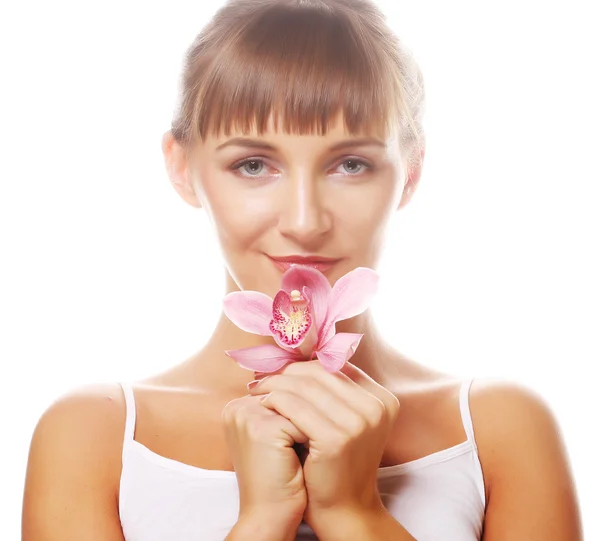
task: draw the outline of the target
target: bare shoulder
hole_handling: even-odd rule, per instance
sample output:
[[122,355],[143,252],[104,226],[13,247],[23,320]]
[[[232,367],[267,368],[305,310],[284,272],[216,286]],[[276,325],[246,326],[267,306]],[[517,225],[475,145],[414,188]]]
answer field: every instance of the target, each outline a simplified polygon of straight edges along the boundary
[[96,384],[74,389],[54,401],[41,416],[36,426],[31,440],[25,484],[23,507],[23,539],[58,539],[79,534],[89,539],[89,524],[97,525],[98,539],[121,539],[116,500],[121,461],[122,443],[125,419],[125,404],[119,384]]
[[536,391],[520,383],[500,379],[476,378],[471,385],[469,400],[476,442],[485,479],[487,508],[484,527],[485,531],[484,540],[489,541],[506,538],[576,540],[581,538],[580,518],[574,483],[565,442],[556,416],[547,401]]
[[83,449],[89,450],[93,455],[109,450],[123,438],[125,408],[124,399],[120,385],[113,383],[102,383],[78,387],[57,398],[41,416],[36,426],[32,440],[32,446],[52,445],[65,454],[77,454]]
[[[478,445],[490,465],[501,465],[502,461],[525,451],[528,446],[523,444],[536,441],[538,445],[545,447],[554,445],[560,441],[562,436],[556,417],[547,401],[536,391],[518,382],[495,378],[475,378],[472,383],[469,394],[470,407]],[[495,470],[491,469],[489,474],[493,474]]]

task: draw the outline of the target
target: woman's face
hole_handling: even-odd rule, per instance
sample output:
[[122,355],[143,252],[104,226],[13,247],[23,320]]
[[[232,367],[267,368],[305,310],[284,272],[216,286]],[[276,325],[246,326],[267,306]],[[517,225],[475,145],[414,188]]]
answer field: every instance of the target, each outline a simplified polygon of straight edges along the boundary
[[163,141],[167,169],[176,189],[189,204],[204,207],[215,229],[229,273],[241,290],[257,290],[273,296],[279,288],[282,272],[270,257],[315,256],[336,259],[335,263],[327,270],[322,271],[332,284],[341,276],[359,266],[376,268],[383,245],[389,218],[393,212],[408,201],[408,186],[418,181],[418,174],[408,184],[397,138],[382,139],[351,136],[344,130],[342,118],[338,117],[337,124],[325,135],[297,135],[275,132],[272,124],[263,136],[232,134],[202,141],[186,159],[174,147],[168,131]]

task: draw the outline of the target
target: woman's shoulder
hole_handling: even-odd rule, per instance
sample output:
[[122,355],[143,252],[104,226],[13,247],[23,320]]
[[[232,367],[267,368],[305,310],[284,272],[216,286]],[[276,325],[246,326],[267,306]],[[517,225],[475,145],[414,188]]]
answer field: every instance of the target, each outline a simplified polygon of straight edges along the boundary
[[501,378],[487,377],[483,378],[473,378],[469,393],[469,402],[474,428],[478,441],[485,445],[498,444],[506,437],[518,447],[518,442],[514,439],[520,436],[525,437],[533,431],[540,437],[552,437],[554,432],[559,428],[554,413],[547,400],[538,392],[532,388],[520,382]]
[[494,377],[473,377],[469,395],[470,399],[479,402],[483,401],[484,405],[490,405],[495,407],[503,403],[510,406],[509,402],[512,400],[517,400],[517,407],[525,402],[530,404],[534,403],[538,406],[548,408],[548,404],[544,397],[532,388],[520,382],[504,378]]
[[[534,389],[518,381],[495,377],[458,377],[445,374],[437,375],[421,386],[416,386],[415,396],[422,397],[420,410],[426,415],[433,415],[439,411],[440,428],[451,427],[462,432],[449,412],[455,411],[453,404],[462,398],[465,402],[462,414],[469,418],[484,478],[486,502],[490,501],[493,491],[497,502],[507,493],[514,497],[513,488],[507,484],[512,479],[521,479],[535,471],[540,471],[540,478],[544,477],[540,469],[543,463],[563,476],[564,483],[568,485],[568,474],[565,466],[568,460],[561,430],[555,414],[546,399]],[[461,398],[461,390],[467,391]]]
[[[36,430],[71,431],[83,436],[92,432],[98,433],[114,430],[119,424],[121,429],[124,424],[124,412],[125,402],[121,386],[117,383],[102,382],[78,386],[71,389],[56,398],[41,415]],[[94,430],[88,430],[93,426]]]
[[86,461],[95,465],[94,469],[98,474],[109,473],[114,474],[114,470],[109,467],[120,462],[121,445],[125,423],[125,402],[121,386],[117,383],[96,383],[78,386],[65,392],[54,400],[41,415],[34,430],[31,443],[31,451],[55,455],[62,462],[79,463],[82,467]]
[[506,486],[505,479],[518,478],[526,471],[532,472],[539,466],[542,456],[546,463],[553,463],[557,471],[564,465],[566,457],[560,426],[552,409],[546,399],[534,389],[520,382],[500,378],[484,377],[473,379],[469,393],[469,403],[475,439],[481,464],[486,477],[486,485],[491,493],[494,487]]
[[23,506],[23,518],[24,538],[30,539],[42,537],[41,533],[55,532],[60,527],[64,533],[72,533],[75,538],[88,527],[92,519],[96,525],[98,538],[121,539],[116,501],[120,472],[123,432],[125,424],[124,399],[119,384],[102,383],[75,388],[65,393],[52,402],[41,415],[33,432],[30,445],[25,482]]

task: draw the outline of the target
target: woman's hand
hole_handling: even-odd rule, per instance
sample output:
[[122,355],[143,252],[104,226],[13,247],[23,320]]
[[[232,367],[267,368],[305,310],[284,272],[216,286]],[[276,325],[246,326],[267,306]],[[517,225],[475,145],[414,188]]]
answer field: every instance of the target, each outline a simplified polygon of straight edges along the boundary
[[[240,503],[239,522],[250,524],[267,524],[271,532],[294,533],[293,538],[303,516],[307,502],[307,497],[301,463],[293,447],[296,442],[307,442],[307,437],[287,419],[260,404],[260,397],[246,396],[228,402],[222,412],[222,418],[225,434],[239,485]],[[284,535],[275,538],[281,539],[288,538]]]
[[323,516],[341,516],[349,512],[380,512],[382,505],[377,486],[377,472],[391,429],[399,411],[399,401],[394,395],[352,364],[347,363],[340,372],[329,373],[316,361],[291,363],[278,372],[263,379],[249,391],[254,395],[266,395],[261,407],[273,410],[291,422],[308,438],[307,442],[295,440],[309,448],[304,464],[304,480],[309,497],[304,519],[314,529]]

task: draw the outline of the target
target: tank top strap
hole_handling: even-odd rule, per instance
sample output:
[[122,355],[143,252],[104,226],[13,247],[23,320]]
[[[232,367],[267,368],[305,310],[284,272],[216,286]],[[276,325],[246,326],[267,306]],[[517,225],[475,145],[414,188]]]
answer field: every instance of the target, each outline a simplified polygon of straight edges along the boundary
[[469,391],[474,378],[470,378],[462,381],[460,392],[460,409],[462,421],[468,440],[473,444],[476,451],[477,449],[474,434],[473,426],[469,404]]
[[126,407],[126,419],[125,424],[124,439],[126,442],[134,439],[136,419],[136,411],[134,395],[132,385],[127,382],[120,382],[124,395]]

